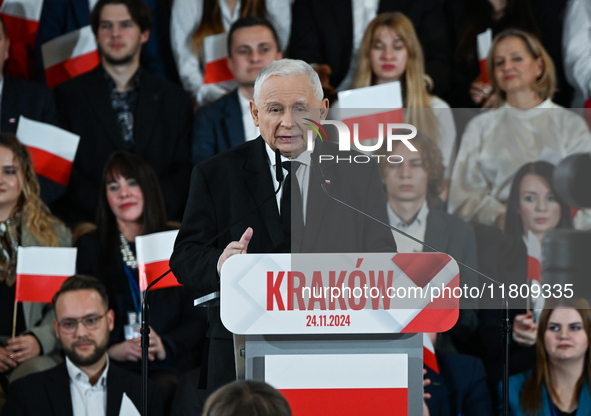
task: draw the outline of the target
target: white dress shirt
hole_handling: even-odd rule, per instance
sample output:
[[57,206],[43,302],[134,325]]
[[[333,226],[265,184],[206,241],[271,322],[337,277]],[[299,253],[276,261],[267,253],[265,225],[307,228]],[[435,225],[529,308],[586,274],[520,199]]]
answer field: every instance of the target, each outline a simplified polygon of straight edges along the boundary
[[564,20],[562,45],[563,43],[563,49],[565,76],[570,85],[574,87],[575,91],[571,107],[576,108],[582,108],[586,100],[591,98],[591,2],[588,0],[571,0],[568,5]]
[[73,416],[106,416],[107,390],[107,376],[109,365],[109,359],[107,355],[107,364],[103,372],[94,386],[90,384],[88,376],[66,357],[66,365],[70,380],[70,389],[72,404]]
[[242,117],[244,129],[244,133],[245,141],[252,140],[256,138],[260,135],[260,131],[258,127],[254,123],[250,110],[250,100],[243,96],[239,89],[238,91],[238,95],[240,107],[242,113]]
[[[429,213],[429,209],[426,201],[425,200],[414,220],[409,224],[400,218],[393,210],[389,203],[387,203],[387,207],[388,217],[390,225],[395,227],[416,238],[424,242],[424,240],[426,229],[427,217]],[[398,253],[407,253],[422,252],[424,246],[399,233],[392,231],[396,244]]]

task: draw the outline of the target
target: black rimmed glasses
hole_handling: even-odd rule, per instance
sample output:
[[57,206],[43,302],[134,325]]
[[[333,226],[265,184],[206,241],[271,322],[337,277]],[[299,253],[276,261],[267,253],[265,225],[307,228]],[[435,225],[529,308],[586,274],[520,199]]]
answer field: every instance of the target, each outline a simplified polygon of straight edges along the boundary
[[65,318],[59,321],[58,324],[66,334],[67,333],[71,334],[77,331],[79,323],[82,323],[87,330],[92,331],[96,330],[100,325],[102,319],[106,316],[108,312],[106,312],[102,315],[93,314],[78,318]]

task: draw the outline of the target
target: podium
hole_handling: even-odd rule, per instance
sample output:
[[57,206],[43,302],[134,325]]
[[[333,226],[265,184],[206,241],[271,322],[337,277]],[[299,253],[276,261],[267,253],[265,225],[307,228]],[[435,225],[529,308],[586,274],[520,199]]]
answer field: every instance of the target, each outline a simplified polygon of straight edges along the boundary
[[244,364],[244,378],[267,382],[282,392],[290,404],[294,416],[422,415],[423,345],[423,332],[445,332],[454,325],[458,317],[459,270],[454,259],[443,253],[349,253],[345,254],[250,254],[233,256],[223,264],[221,284],[221,320],[232,333],[245,336],[237,347]]

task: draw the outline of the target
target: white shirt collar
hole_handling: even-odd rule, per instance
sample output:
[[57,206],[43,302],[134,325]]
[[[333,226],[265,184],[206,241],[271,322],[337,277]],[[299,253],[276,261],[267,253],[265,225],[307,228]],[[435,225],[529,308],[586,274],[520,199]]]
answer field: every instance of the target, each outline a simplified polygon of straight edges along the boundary
[[425,200],[422,205],[418,213],[412,223],[408,224],[397,215],[394,211],[389,203],[387,203],[389,222],[398,228],[406,228],[410,227],[414,225],[421,226],[426,223],[427,218],[429,210],[426,200]]
[[[85,373],[78,367],[66,356],[66,365],[69,376],[71,381],[75,381],[83,383],[90,385],[89,378],[86,373]],[[107,354],[107,363],[103,371],[96,384],[96,385],[104,387],[106,386],[107,379],[107,374],[109,367],[109,358]]]
[[[315,143],[314,141],[312,144],[312,151],[307,151],[307,150],[303,152],[294,159],[293,160],[297,161],[304,165],[309,166],[311,163],[311,154],[314,149]],[[270,165],[274,167],[275,165],[275,153],[270,147],[265,140],[265,147]],[[282,155],[281,160],[282,162],[291,160]]]

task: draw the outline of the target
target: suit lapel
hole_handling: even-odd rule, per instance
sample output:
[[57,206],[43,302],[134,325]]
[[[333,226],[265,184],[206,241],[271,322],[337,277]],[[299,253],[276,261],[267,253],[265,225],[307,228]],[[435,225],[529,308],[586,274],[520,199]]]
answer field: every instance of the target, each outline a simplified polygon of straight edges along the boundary
[[[446,220],[445,221],[441,212],[434,208],[430,208],[427,218],[425,237],[425,242],[440,251],[446,252],[449,241],[449,232]],[[430,252],[432,251],[426,248],[425,247],[424,252]]]
[[145,150],[148,146],[151,139],[155,123],[159,118],[159,113],[161,102],[161,95],[153,82],[150,82],[150,75],[145,70],[141,70],[140,77],[139,93],[137,99],[137,107],[134,116],[134,134],[133,132],[135,152],[139,154],[146,154]]
[[[269,163],[266,153],[264,140],[260,136],[256,139],[257,143],[251,149],[245,167],[245,184],[253,200],[253,208],[262,204],[264,200],[268,198],[272,195],[273,191],[272,181],[270,177]],[[284,235],[277,205],[273,198],[259,208],[260,214],[274,246],[278,245],[284,241]]]
[[112,363],[110,363],[108,372],[107,373],[107,397],[106,416],[118,416],[120,411],[123,394],[124,390],[119,387],[124,385],[123,380],[119,379],[124,375],[120,374],[116,374],[116,369]]
[[105,129],[108,137],[115,145],[119,149],[124,149],[125,147],[117,119],[117,115],[111,104],[109,88],[107,83],[103,78],[101,65],[91,72],[92,77],[91,82],[86,83],[83,87],[88,100],[96,115]]
[[16,98],[17,100],[17,94],[12,87],[14,87],[10,81],[10,77],[4,74],[4,79],[2,91],[2,95],[0,107],[1,116],[0,123],[0,131],[6,131],[9,124],[9,119],[11,116],[9,110],[15,108]]
[[238,90],[234,90],[228,97],[224,111],[225,111],[224,123],[226,131],[226,135],[229,139],[228,148],[244,143],[246,139],[244,135],[244,128],[242,116],[243,116],[240,105],[238,94]]
[[68,374],[65,362],[63,362],[53,370],[49,370],[48,376],[47,391],[53,412],[52,414],[56,416],[73,416],[73,412],[69,381],[69,374]]

